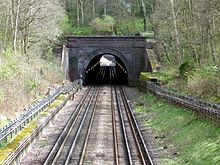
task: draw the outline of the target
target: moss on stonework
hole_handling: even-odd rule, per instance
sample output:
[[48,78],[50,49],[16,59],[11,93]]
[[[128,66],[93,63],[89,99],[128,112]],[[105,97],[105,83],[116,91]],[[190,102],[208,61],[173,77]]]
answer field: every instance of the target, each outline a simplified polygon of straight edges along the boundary
[[1,149],[0,150],[0,163],[8,157],[19,145],[22,141],[24,139],[37,127],[36,121],[31,122],[30,124],[26,125],[24,129],[17,134],[13,140],[4,147]]

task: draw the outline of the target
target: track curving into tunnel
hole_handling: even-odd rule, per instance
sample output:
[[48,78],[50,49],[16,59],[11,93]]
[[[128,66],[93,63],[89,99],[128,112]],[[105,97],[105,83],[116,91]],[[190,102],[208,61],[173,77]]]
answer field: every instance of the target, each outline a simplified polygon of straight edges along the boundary
[[127,84],[128,80],[128,72],[126,67],[122,60],[118,57],[114,55],[110,54],[102,54],[93,58],[89,63],[86,69],[85,73],[85,77],[84,81],[85,85],[96,84]]

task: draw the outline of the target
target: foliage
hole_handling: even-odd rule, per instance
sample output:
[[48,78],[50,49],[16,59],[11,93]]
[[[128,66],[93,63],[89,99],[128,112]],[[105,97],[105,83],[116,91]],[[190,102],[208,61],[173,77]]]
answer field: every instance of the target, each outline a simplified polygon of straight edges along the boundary
[[185,89],[186,93],[190,94],[191,95],[192,94],[200,98],[210,100],[208,101],[220,102],[220,68],[216,66],[207,66],[203,68],[198,68],[191,72],[188,77],[188,81]]
[[179,69],[178,67],[180,77],[185,79],[185,77],[186,79],[190,71],[192,71],[193,67],[192,64],[189,63],[189,61],[186,61],[182,63],[179,67]]
[[13,53],[11,48],[10,47],[6,47],[8,48],[4,49],[0,55],[0,57],[5,58],[3,59],[7,59],[11,58],[11,57]]
[[1,53],[0,58],[1,56],[2,63],[0,65],[0,80],[3,81],[8,81],[13,78],[20,73],[19,70],[18,65],[16,59],[12,56],[12,52],[11,49],[7,48],[9,49],[7,49]]
[[143,31],[143,20],[141,19],[139,19],[135,17],[134,18],[130,18],[122,20],[118,20],[116,23],[115,28],[114,26],[115,30],[115,33],[118,35],[130,35],[141,34],[139,33]]
[[[142,78],[146,79],[147,76],[153,77],[157,77],[160,82],[164,87],[176,92],[195,97],[208,101],[220,103],[220,70],[218,66],[209,66],[193,68],[192,66],[188,64],[184,64],[183,66],[178,68],[174,68],[169,66],[168,68],[164,67],[160,72],[152,73],[143,73],[141,74]],[[180,73],[180,69],[181,71],[183,73]]]
[[168,70],[170,71],[163,70],[165,71],[155,72],[142,72],[140,76],[140,79],[143,80],[147,80],[148,76],[150,78],[155,78],[163,85],[165,85],[169,83],[174,79],[175,79],[175,77],[177,73],[176,72],[178,71],[174,70]]
[[107,16],[103,16],[103,18],[98,17],[93,20],[92,20],[90,24],[95,32],[99,34],[109,34],[109,35],[114,33],[113,29],[115,22],[114,18],[110,16],[106,15]]
[[[76,0],[65,0],[66,7],[65,5],[67,15],[70,21],[73,25],[73,27],[83,27],[91,25],[94,30],[92,34],[103,35],[107,34],[108,35],[134,35],[141,32],[145,31],[144,28],[146,23],[148,31],[152,31],[153,27],[152,24],[152,20],[149,15],[153,13],[155,6],[155,0],[146,0],[122,1],[114,1],[92,0],[88,3],[83,0],[78,1]],[[113,25],[117,25],[114,27],[113,29]]]
[[137,113],[140,113],[142,115],[146,115],[151,116],[149,120],[145,121],[145,125],[149,128],[154,132],[155,137],[158,137],[156,141],[159,146],[163,147],[167,154],[159,158],[161,163],[165,165],[183,164],[188,165],[198,165],[202,164],[206,165],[213,164],[219,164],[220,162],[219,152],[220,152],[219,140],[220,136],[220,129],[214,125],[206,121],[203,121],[199,119],[192,113],[180,108],[177,108],[162,101],[153,96],[148,94],[144,96],[141,100],[147,104],[147,106],[137,106]]
[[36,82],[33,80],[25,80],[24,82],[25,88],[28,93],[34,90],[36,90],[37,86]]
[[70,21],[68,16],[66,15],[65,15],[62,20],[59,21],[59,27],[63,34],[64,35],[68,35],[72,34],[72,25]]
[[92,34],[92,28],[90,27],[85,27],[87,26],[83,27],[79,27],[73,26],[71,30],[71,34],[78,36],[81,36],[85,35],[83,36],[90,35]]
[[196,65],[202,66],[205,65],[219,65],[220,59],[219,52],[220,48],[218,43],[220,34],[218,30],[216,30],[216,26],[219,26],[220,22],[219,11],[219,6],[216,0],[212,0],[208,1],[204,0],[196,1],[191,0],[175,1],[167,1],[159,0],[155,2],[155,8],[154,12],[151,16],[156,34],[156,36],[162,45],[163,57],[170,59],[169,61],[174,64],[182,64],[186,60],[191,61]]
[[0,73],[0,90],[3,95],[3,101],[1,98],[0,107],[2,117],[15,117],[21,110],[23,108],[34,98],[35,98],[39,95],[44,95],[46,92],[48,86],[53,83],[61,83],[63,78],[62,72],[59,66],[59,61],[53,56],[51,52],[51,48],[49,48],[47,52],[47,58],[43,59],[36,55],[31,54],[29,58],[20,54],[12,55],[14,54],[6,53],[1,54]]
[[59,26],[64,36],[67,35],[74,35],[78,36],[87,35],[91,35],[92,33],[92,28],[88,26],[80,27],[75,26],[71,21],[70,23],[70,20],[68,16],[66,14],[63,19],[59,22]]

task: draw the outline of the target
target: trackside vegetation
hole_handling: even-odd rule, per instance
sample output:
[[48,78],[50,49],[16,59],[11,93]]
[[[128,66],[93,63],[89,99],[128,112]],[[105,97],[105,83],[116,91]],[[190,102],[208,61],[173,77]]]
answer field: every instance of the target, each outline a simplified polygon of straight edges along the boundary
[[178,67],[164,67],[160,71],[152,73],[142,73],[140,77],[143,80],[151,79],[152,78],[157,78],[160,84],[165,88],[178,93],[195,97],[199,99],[205,100],[211,102],[220,103],[220,70],[219,66],[215,66],[195,67],[191,66],[190,67],[188,63],[184,63]]
[[137,104],[135,111],[138,114],[145,115],[149,116],[149,120],[145,120],[144,126],[150,128],[154,135],[156,141],[157,145],[163,148],[166,154],[160,156],[160,163],[164,165],[201,165],[220,164],[220,128],[214,124],[207,121],[199,118],[193,113],[184,109],[176,107],[156,98],[156,97],[150,94],[146,94],[140,98],[142,104]]
[[0,165],[13,151],[17,150],[16,149],[22,141],[23,140],[31,134],[38,125],[39,121],[43,118],[49,114],[64,101],[67,96],[68,95],[61,94],[55,102],[54,102],[42,112],[41,112],[39,116],[35,118],[35,119],[25,126],[25,128],[20,131],[17,135],[12,138],[8,139],[11,142],[6,145],[5,143],[2,144],[2,148],[0,148]]

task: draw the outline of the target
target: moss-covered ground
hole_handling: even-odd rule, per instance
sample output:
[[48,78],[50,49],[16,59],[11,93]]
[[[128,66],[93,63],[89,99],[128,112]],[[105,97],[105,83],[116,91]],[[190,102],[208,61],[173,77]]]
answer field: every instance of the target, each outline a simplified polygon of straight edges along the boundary
[[10,141],[10,142],[6,144],[3,142],[2,144],[2,148],[0,148],[0,164],[17,148],[23,139],[24,139],[33,132],[33,131],[37,126],[39,124],[37,124],[40,118],[46,116],[53,110],[62,103],[67,96],[68,95],[60,95],[55,102],[54,102],[42,112],[41,112],[39,116],[34,119],[34,120],[27,124],[26,125],[17,135],[12,138],[8,137],[8,141]]
[[162,156],[160,160],[162,165],[216,165],[220,164],[220,128],[214,124],[199,118],[192,113],[181,108],[178,108],[160,100],[155,97],[151,95],[145,95],[140,99],[145,103],[136,107],[135,111],[138,113],[145,113],[145,115],[151,116],[150,119],[145,122],[146,127],[151,128],[156,136],[161,137],[156,140],[157,145],[161,146],[165,148],[169,154]]

